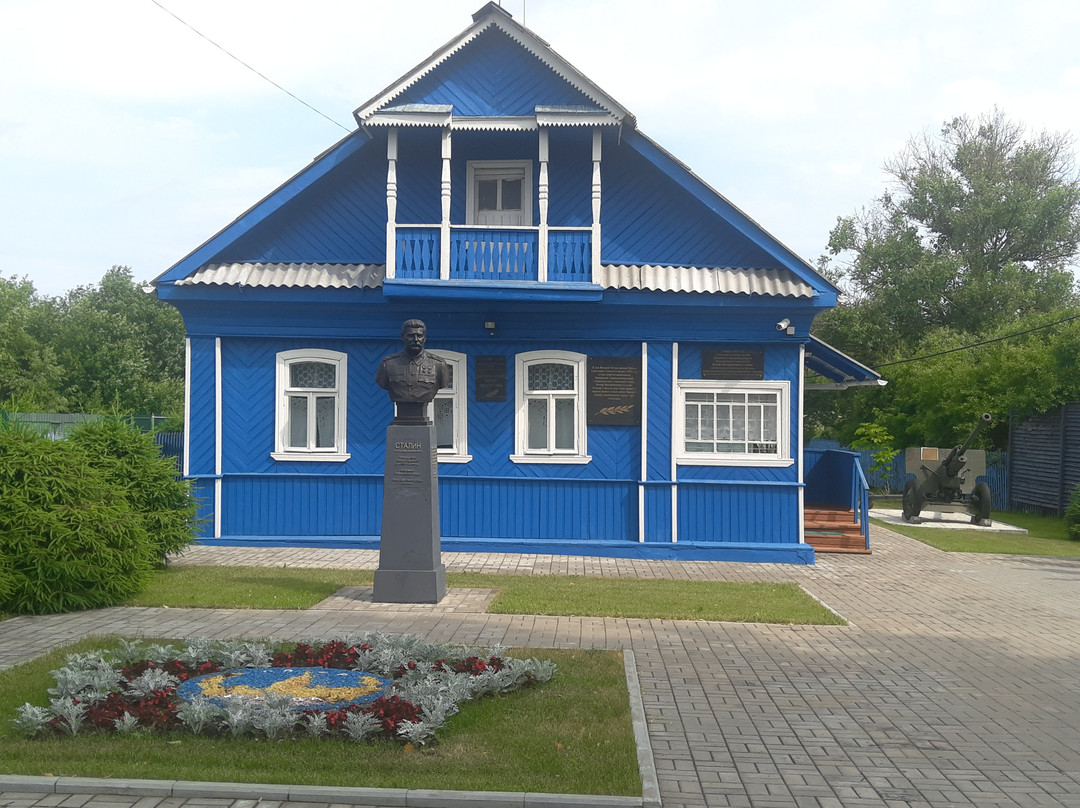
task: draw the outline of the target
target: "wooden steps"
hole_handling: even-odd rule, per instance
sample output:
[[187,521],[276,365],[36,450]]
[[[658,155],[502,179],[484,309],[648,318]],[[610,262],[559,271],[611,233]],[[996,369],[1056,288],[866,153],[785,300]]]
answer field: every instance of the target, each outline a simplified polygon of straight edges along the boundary
[[859,525],[855,523],[854,511],[833,509],[817,506],[806,506],[804,510],[805,538],[807,543],[814,547],[815,552],[834,553],[868,554],[872,552],[867,547]]

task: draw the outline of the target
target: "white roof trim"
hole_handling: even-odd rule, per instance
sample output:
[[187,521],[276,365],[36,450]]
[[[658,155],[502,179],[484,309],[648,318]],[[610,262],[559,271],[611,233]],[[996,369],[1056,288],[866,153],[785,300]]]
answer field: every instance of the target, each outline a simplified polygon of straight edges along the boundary
[[497,28],[524,47],[558,75],[597,104],[607,110],[620,122],[627,118],[633,124],[633,116],[621,105],[605,93],[576,68],[553,50],[548,43],[514,21],[507,12],[490,4],[485,8],[486,13],[460,35],[435,52],[426,60],[357,109],[354,113],[357,122],[362,126],[367,124],[371,116],[477,38],[482,33],[492,27]]
[[595,126],[620,125],[621,121],[613,115],[598,110],[578,110],[537,107],[536,112],[536,122],[541,126]]
[[516,116],[512,117],[454,117],[450,125],[452,130],[458,130],[479,131],[483,130],[496,131],[533,131],[539,128],[536,118],[531,116]]
[[590,114],[574,113],[538,113],[534,116],[516,116],[494,117],[481,116],[455,117],[450,113],[420,110],[387,108],[376,112],[364,124],[368,126],[449,128],[453,131],[537,131],[541,126],[570,127],[618,126],[620,121],[608,113],[597,111]]
[[420,126],[443,127],[451,125],[453,105],[431,105],[411,104],[398,107],[387,107],[375,112],[365,123],[370,126]]
[[803,298],[814,298],[814,288],[788,269],[759,269],[684,267],[645,265],[603,265],[600,270],[600,284],[606,288],[676,292],[721,293]]

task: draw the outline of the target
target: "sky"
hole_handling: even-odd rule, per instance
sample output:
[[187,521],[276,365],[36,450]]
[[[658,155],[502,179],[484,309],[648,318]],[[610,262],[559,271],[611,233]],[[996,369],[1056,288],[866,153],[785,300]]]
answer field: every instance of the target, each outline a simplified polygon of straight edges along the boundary
[[[356,127],[351,112],[468,27],[481,0],[0,0],[0,276],[29,278],[40,294],[53,296],[98,281],[112,265],[129,266],[137,281],[153,279],[232,221]],[[823,253],[837,217],[854,214],[888,188],[882,165],[909,141],[960,115],[976,117],[997,108],[1029,130],[1080,133],[1080,3],[1067,0],[502,0],[505,9],[636,116],[639,128],[801,257],[812,263]],[[192,27],[265,76],[261,77],[194,32]],[[269,82],[268,78],[319,112],[315,112]]]

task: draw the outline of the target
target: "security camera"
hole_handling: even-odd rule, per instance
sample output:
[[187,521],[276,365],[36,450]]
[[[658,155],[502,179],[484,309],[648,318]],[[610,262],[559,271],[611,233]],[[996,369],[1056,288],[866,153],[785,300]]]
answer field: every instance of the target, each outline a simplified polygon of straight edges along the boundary
[[790,320],[787,318],[785,318],[776,323],[776,329],[779,331],[785,331],[790,325]]

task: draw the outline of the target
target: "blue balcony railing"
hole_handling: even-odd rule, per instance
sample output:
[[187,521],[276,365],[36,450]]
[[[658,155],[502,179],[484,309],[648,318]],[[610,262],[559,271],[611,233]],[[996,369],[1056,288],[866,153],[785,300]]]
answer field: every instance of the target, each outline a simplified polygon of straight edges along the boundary
[[[541,276],[538,245],[538,228],[499,228],[453,227],[450,234],[450,257],[448,275],[451,280],[537,281]],[[440,229],[436,227],[400,226],[396,231],[395,276],[399,278],[436,280],[440,278]],[[554,282],[591,282],[591,232],[587,230],[553,230],[549,230],[547,279]]]
[[537,256],[537,240],[538,234],[536,230],[521,230],[463,228],[450,230],[450,279],[455,280],[467,280],[538,281]]

